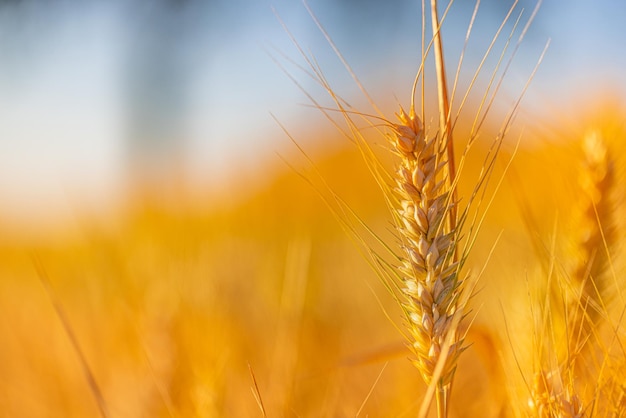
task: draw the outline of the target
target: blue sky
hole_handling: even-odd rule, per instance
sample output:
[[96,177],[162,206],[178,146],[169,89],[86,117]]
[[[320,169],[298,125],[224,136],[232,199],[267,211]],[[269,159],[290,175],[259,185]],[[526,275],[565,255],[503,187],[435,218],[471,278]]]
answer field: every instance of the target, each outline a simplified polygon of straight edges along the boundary
[[[297,136],[311,127],[307,123],[321,120],[314,110],[300,105],[308,100],[270,58],[281,53],[302,62],[275,14],[280,16],[303,48],[314,54],[332,85],[356,104],[361,97],[301,3],[293,0],[234,0],[72,1],[18,0],[0,4],[0,196],[23,213],[40,212],[41,203],[68,212],[77,200],[85,200],[97,208],[123,194],[135,160],[166,160],[153,165],[156,172],[175,157],[196,183],[210,188],[237,172],[254,172],[289,143],[269,113],[274,114]],[[626,5],[618,1],[546,0],[533,24],[506,81],[503,96],[516,96],[549,37],[552,45],[525,101],[529,110],[541,114],[558,109],[591,92],[609,89],[624,98],[626,58]],[[376,100],[386,103],[408,100],[407,92],[419,62],[420,10],[418,1],[309,0],[311,7]],[[512,2],[507,0],[483,0],[466,60],[471,69]],[[457,58],[474,2],[458,1],[443,27],[449,62]],[[324,95],[307,76],[292,66],[289,71],[318,99]],[[524,22],[535,2],[524,1]]]

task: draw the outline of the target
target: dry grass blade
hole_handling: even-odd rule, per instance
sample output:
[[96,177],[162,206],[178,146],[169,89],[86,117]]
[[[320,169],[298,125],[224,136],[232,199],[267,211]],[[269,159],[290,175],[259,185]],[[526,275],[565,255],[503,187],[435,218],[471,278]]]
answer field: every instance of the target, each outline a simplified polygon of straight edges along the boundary
[[251,387],[252,392],[256,402],[264,418],[267,418],[267,415],[263,402],[257,382],[251,365],[248,362],[248,367],[251,378],[253,383],[253,387]]
[[379,381],[386,368],[387,368],[388,362],[386,362],[377,376],[368,393],[354,416],[359,417],[365,406],[367,402],[371,396]]
[[103,418],[107,418],[110,416],[101,390],[87,361],[76,336],[59,299],[56,296],[52,288],[46,271],[41,261],[37,255],[33,255],[32,259],[39,278],[54,308],[55,312],[61,323],[66,334],[77,357],[90,389],[96,402],[100,414]]

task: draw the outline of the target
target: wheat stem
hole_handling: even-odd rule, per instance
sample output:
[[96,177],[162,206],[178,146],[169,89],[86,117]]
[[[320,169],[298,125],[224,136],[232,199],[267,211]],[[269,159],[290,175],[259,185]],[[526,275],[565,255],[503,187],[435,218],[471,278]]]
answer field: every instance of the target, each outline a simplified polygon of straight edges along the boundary
[[[440,28],[440,23],[438,15],[437,0],[431,0],[431,11],[435,61],[438,89],[440,132],[442,139],[446,146],[448,163],[447,167],[449,184],[452,188],[456,175],[456,170],[451,125],[450,110],[447,81]],[[455,229],[456,215],[456,208],[452,207],[449,216],[449,220],[451,229]],[[453,188],[452,193],[452,200],[456,202],[456,192]]]

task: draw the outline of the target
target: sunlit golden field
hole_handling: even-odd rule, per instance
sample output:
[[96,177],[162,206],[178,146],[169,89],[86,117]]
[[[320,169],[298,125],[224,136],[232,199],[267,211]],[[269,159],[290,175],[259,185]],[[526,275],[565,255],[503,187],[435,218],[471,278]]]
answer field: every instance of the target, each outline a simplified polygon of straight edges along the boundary
[[[409,362],[403,340],[383,312],[396,321],[400,317],[392,299],[314,190],[287,168],[270,185],[229,208],[216,208],[208,202],[192,204],[179,196],[141,196],[113,226],[101,227],[86,218],[79,233],[32,245],[3,240],[1,254],[1,364],[0,409],[6,417],[99,416],[97,392],[101,392],[103,415],[114,417],[260,416],[252,390],[251,368],[269,416],[355,416],[414,416],[426,386]],[[609,142],[618,180],[624,175],[622,111],[613,104],[592,118],[580,117],[580,125],[538,133],[533,146],[521,149],[492,206],[469,264],[474,273],[487,264],[472,304],[476,317],[467,338],[471,346],[461,358],[453,399],[453,416],[508,416],[524,407],[528,394],[521,377],[532,374],[530,341],[539,332],[531,327],[538,308],[530,303],[546,277],[542,264],[552,264],[557,276],[572,262],[567,249],[575,239],[576,229],[570,222],[578,199],[579,141],[585,128],[600,129]],[[391,227],[381,195],[355,149],[350,147],[317,162],[330,187],[370,226],[383,235]],[[619,324],[623,296],[619,287],[607,301],[606,311],[615,316],[617,347],[624,337]],[[624,267],[619,253],[624,235],[617,234],[611,276],[620,284]],[[612,192],[615,225],[621,227],[624,211],[620,180]],[[91,387],[85,373],[92,373],[99,390]],[[44,279],[37,274],[36,263],[46,272]],[[521,361],[516,367],[509,357],[514,353]],[[68,332],[78,341],[73,347]]]
[[[262,417],[336,417],[417,417],[427,389],[400,331],[406,322],[400,307],[372,268],[367,248],[381,250],[377,237],[395,249],[398,243],[396,227],[382,192],[363,159],[361,149],[327,125],[299,139],[313,166],[297,150],[266,170],[274,174],[259,187],[248,187],[248,177],[233,178],[230,192],[236,199],[138,184],[121,210],[105,220],[77,212],[76,227],[42,237],[23,236],[1,220],[0,243],[0,417]],[[564,112],[539,116],[521,106],[523,125],[512,130],[503,143],[479,213],[486,215],[463,271],[478,279],[462,331],[468,349],[460,355],[450,402],[450,417],[521,417],[626,416],[626,353],[624,276],[626,148],[626,108],[619,100],[600,95],[581,98]],[[585,301],[568,308],[567,301],[578,291],[573,277],[583,257],[587,277],[604,281],[594,289],[602,298],[597,317],[583,319],[594,326],[571,335],[575,316],[588,308]],[[459,176],[458,194],[462,204],[469,199],[489,146],[503,121],[488,119]],[[553,385],[561,372],[560,386],[547,389],[552,401],[579,399],[583,415],[537,408],[537,377],[543,373]],[[594,131],[606,142],[607,169],[589,180],[583,141]],[[395,169],[384,137],[366,137],[390,174]],[[463,152],[465,120],[455,129],[458,156]],[[589,195],[590,181],[602,180],[609,170],[613,180]],[[580,244],[596,230],[601,236],[583,256]],[[594,259],[605,259],[601,271],[591,267]],[[397,108],[384,109],[391,120]],[[309,139],[323,136],[320,147]],[[473,118],[473,103],[464,110]],[[434,406],[428,416],[438,416]]]

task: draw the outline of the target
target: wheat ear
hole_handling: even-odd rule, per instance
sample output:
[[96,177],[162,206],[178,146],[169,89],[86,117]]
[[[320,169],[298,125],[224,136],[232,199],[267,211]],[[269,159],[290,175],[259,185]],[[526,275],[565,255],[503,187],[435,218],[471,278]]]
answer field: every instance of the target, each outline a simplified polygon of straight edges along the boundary
[[404,286],[405,299],[403,305],[412,339],[412,349],[415,356],[414,362],[427,384],[431,384],[447,337],[451,340],[437,384],[440,408],[445,405],[462,345],[461,339],[456,331],[453,319],[459,307],[461,284],[458,277],[459,263],[456,256],[458,235],[456,230],[450,230],[450,223],[445,221],[455,203],[451,201],[451,189],[445,175],[447,166],[446,145],[439,136],[427,136],[420,121],[412,110],[408,116],[402,108],[398,116],[401,123],[394,125],[390,139],[399,158],[397,174],[397,190],[399,201],[397,212],[404,253],[403,264],[400,269]]
[[610,192],[613,185],[613,162],[605,142],[599,132],[592,132],[585,137],[583,145],[584,157],[584,164],[580,177],[580,184],[583,196],[579,220],[581,233],[578,243],[577,263],[571,276],[574,292],[573,298],[569,302],[568,311],[572,317],[571,339],[574,347],[579,349],[589,338],[590,334],[598,323],[604,310],[603,305],[606,294],[606,273],[610,260],[609,250],[614,238],[612,223],[612,210],[610,198]]
[[533,383],[529,405],[533,415],[539,418],[582,418],[585,416],[582,404],[576,393],[572,393],[571,387],[565,390],[561,375],[558,371],[547,373],[543,370],[539,370],[534,376]]

